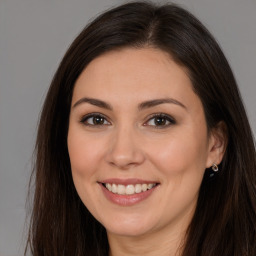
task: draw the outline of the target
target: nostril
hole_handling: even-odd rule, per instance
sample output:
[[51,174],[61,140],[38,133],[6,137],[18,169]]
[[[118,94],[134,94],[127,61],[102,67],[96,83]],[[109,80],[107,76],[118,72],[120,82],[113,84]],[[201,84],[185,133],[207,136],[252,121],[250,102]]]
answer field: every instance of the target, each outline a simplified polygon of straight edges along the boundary
[[133,151],[128,152],[128,151],[123,153],[115,151],[113,151],[108,154],[106,159],[108,163],[114,166],[118,167],[122,169],[128,169],[132,167],[140,164],[143,163],[144,159],[144,156],[142,152],[133,150],[135,151],[131,152]]
[[140,141],[139,143],[139,138],[135,137],[136,136],[135,132],[132,128],[132,127],[129,128],[123,124],[113,133],[113,137],[111,139],[106,157],[106,159],[108,163],[114,166],[116,166],[122,169],[128,169],[133,166],[136,165],[141,164],[144,160],[143,150],[142,149]]

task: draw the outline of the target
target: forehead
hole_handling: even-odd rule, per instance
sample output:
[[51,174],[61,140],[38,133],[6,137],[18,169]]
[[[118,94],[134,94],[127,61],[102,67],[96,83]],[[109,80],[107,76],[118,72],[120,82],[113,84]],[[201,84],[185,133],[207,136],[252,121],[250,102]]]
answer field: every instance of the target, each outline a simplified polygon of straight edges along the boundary
[[149,100],[153,98],[157,98],[174,97],[178,100],[183,101],[191,100],[195,102],[195,100],[200,101],[196,94],[194,93],[192,84],[184,68],[177,64],[168,53],[158,49],[148,48],[137,49],[131,48],[127,48],[119,50],[115,50],[104,54],[91,61],[76,81],[73,96],[73,101],[83,97],[101,98],[103,100],[108,101],[125,102],[134,100],[141,101]]
[[169,77],[178,78],[184,80],[188,80],[185,82],[191,82],[186,74],[185,69],[179,65],[171,58],[170,54],[161,50],[153,48],[123,48],[125,49],[114,50],[103,54],[93,60],[89,63],[85,69],[81,74],[77,82],[82,79],[87,80],[93,78],[95,81],[103,79],[113,79],[118,77],[118,74],[121,74],[125,79],[128,75],[130,79],[130,84],[132,84],[133,80],[141,78],[146,81],[148,77],[151,81],[155,77],[166,79],[171,78]]

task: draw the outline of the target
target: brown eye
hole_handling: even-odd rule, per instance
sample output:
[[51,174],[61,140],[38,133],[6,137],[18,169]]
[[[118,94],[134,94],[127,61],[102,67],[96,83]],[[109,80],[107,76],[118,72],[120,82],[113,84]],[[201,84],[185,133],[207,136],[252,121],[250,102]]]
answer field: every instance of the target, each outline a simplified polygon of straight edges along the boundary
[[166,125],[167,121],[166,118],[162,117],[157,117],[155,118],[154,119],[154,124],[158,126],[161,125]]
[[109,125],[110,123],[105,117],[99,114],[92,114],[85,116],[81,121],[83,124],[92,126],[96,126]]
[[148,126],[152,126],[158,128],[163,128],[167,127],[176,123],[174,119],[170,116],[165,114],[156,114],[147,121],[145,125]]
[[96,116],[92,118],[93,124],[96,125],[103,125],[105,120],[103,117],[99,116]]

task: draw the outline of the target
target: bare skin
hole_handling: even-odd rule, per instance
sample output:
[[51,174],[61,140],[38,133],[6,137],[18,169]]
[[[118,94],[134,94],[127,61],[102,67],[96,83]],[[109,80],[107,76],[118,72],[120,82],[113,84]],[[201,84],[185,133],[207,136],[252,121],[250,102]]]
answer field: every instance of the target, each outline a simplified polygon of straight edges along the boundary
[[[93,60],[85,69],[77,80],[73,93],[68,136],[68,146],[74,183],[80,198],[91,213],[107,230],[111,256],[147,255],[176,256],[180,254],[186,230],[194,213],[197,201],[199,188],[206,168],[210,167],[213,163],[220,164],[224,151],[224,137],[221,129],[208,133],[203,108],[200,99],[193,91],[191,82],[184,69],[175,63],[168,54],[160,50],[149,48],[137,49],[127,48],[121,50],[109,52]],[[134,192],[135,187],[144,183],[150,183],[154,186],[150,193]],[[129,185],[133,189],[128,191],[134,195],[118,195],[113,190],[113,186],[117,184],[118,190]],[[108,182],[112,193],[106,187]]]

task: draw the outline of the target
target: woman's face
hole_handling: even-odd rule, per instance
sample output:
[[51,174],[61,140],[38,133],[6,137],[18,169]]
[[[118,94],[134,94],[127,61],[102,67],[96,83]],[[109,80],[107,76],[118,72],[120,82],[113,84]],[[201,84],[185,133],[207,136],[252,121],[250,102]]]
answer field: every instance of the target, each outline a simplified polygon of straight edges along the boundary
[[207,133],[206,123],[202,105],[200,99],[193,91],[191,82],[184,69],[175,63],[167,53],[152,48],[138,49],[128,48],[107,53],[93,60],[82,73],[76,82],[74,89],[71,108],[68,136],[68,146],[74,183],[77,191],[84,204],[96,219],[103,224],[109,234],[133,236],[137,236],[165,230],[185,229],[192,217],[197,201],[199,188],[206,168],[216,161],[214,153],[214,137]]

